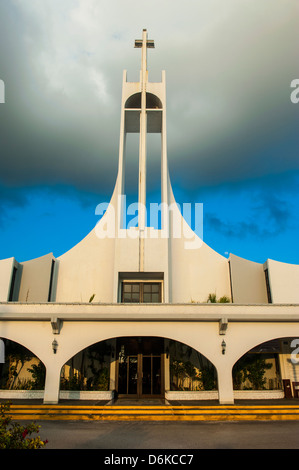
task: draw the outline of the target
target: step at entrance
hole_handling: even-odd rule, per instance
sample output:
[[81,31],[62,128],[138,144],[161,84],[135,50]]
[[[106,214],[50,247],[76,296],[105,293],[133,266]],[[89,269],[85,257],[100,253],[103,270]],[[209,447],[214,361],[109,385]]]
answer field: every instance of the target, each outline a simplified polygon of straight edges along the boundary
[[133,406],[131,407],[138,406],[165,406],[169,405],[168,401],[166,399],[160,398],[152,398],[154,399],[146,398],[117,398],[111,402],[111,406]]

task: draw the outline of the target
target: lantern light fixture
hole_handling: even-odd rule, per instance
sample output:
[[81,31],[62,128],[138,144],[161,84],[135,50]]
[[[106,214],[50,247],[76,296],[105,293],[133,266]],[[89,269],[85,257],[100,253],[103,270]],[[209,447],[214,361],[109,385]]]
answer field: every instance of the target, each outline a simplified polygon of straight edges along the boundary
[[55,338],[52,343],[52,345],[53,353],[56,354],[58,347],[58,343]]

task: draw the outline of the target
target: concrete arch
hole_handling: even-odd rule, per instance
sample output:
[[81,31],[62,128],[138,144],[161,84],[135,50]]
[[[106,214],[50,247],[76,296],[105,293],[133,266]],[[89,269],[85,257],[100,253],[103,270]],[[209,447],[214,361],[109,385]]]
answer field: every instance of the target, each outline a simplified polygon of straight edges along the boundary
[[296,338],[296,336],[292,335],[288,336],[281,336],[275,337],[268,339],[265,341],[254,344],[253,347],[246,351],[237,359],[233,365],[234,368],[234,366],[244,355],[248,353],[254,348],[258,346],[273,340],[280,340],[286,338]]
[[61,366],[61,370],[64,365],[78,354],[79,354],[85,350],[99,343],[112,340],[118,338],[116,337],[108,337],[110,338],[101,339],[97,341],[93,341],[74,353],[67,357],[67,358],[63,364]]
[[[1,333],[1,339],[6,339],[22,346],[28,350],[38,359],[46,366],[45,362],[44,362],[36,351],[32,347],[32,343],[25,338],[25,340],[24,340],[20,338],[14,338],[10,335],[6,335]],[[4,347],[4,352],[6,358],[6,351]]]
[[[204,390],[201,391],[212,390],[217,394],[218,388],[218,377],[216,367],[203,354],[186,344],[168,337],[143,335],[143,336],[128,335],[109,338],[91,344],[67,359],[60,372],[60,386],[65,390],[69,385],[69,380],[73,377],[88,386],[91,391],[96,384],[99,376],[103,371],[111,371],[107,377],[107,387],[103,390],[110,391],[115,390],[119,393],[125,393],[121,387],[123,372],[121,368],[122,361],[120,351],[124,352],[125,356],[134,356],[138,358],[139,370],[144,364],[145,357],[148,361],[148,354],[158,355],[162,370],[162,383],[161,394],[183,390],[175,386],[182,386],[182,380],[190,393],[195,393],[198,386]],[[188,369],[194,371],[195,375],[188,375]],[[209,380],[205,374],[206,370],[210,370]],[[179,364],[180,372],[179,374],[175,366]],[[203,375],[201,381],[198,376],[201,371]],[[182,370],[186,371],[181,375]]]
[[[231,360],[232,367],[242,356],[256,346],[265,342],[280,338],[289,337],[299,337],[299,325],[294,323],[273,323],[269,324],[265,322],[257,325],[254,323],[249,323],[243,331],[238,334],[236,330],[234,333],[233,353],[230,353],[229,348],[230,341],[228,336],[226,341],[227,345],[227,353]],[[231,330],[235,325],[231,325]],[[235,329],[240,329],[239,325]],[[237,341],[238,337],[240,341]]]
[[87,345],[85,348],[81,349],[67,359],[65,363],[66,363],[75,356],[86,349],[98,343],[104,342],[105,341],[109,341],[124,337],[127,338],[151,337],[174,341],[184,345],[185,346],[189,347],[201,355],[212,364],[215,368],[216,369],[215,365],[200,351],[196,349],[190,345],[178,340],[179,339],[172,338],[165,336],[155,335],[155,336],[143,334],[142,336],[140,335],[128,335],[126,336],[122,335],[118,335],[116,336],[103,339],[102,340],[93,342]]
[[[62,338],[58,338],[58,343],[62,345],[63,352],[60,351],[60,346],[58,346],[57,359],[61,367],[76,354],[95,343],[120,337],[128,337],[135,336],[139,337],[146,336],[164,338],[180,342],[189,346],[201,354],[212,363],[217,370],[215,359],[221,344],[216,337],[216,349],[214,344],[212,331],[215,326],[209,323],[205,324],[205,328],[201,327],[194,333],[194,327],[192,336],[189,323],[181,324],[179,329],[176,324],[166,322],[152,323],[143,323],[133,324],[129,322],[118,324],[107,322],[99,329],[97,324],[93,324],[89,321],[84,327],[84,332],[80,338],[76,337],[76,343],[67,340],[65,346],[63,345]],[[74,323],[70,323],[68,327],[70,337],[75,337],[71,330],[78,331],[78,326]],[[210,332],[211,341],[206,342],[206,337]]]
[[50,397],[53,392],[53,389],[59,391],[59,376],[61,368],[59,361],[56,354],[53,354],[52,346],[53,336],[51,333],[51,328],[50,323],[40,322],[34,322],[28,325],[28,322],[20,321],[17,322],[14,321],[3,324],[0,333],[2,337],[18,343],[30,350],[44,365],[46,369],[46,376],[44,397],[48,396],[46,390],[50,388]]
[[[32,351],[44,364],[46,368],[46,379],[44,399],[44,403],[57,403],[59,392],[59,385],[61,368],[70,358],[83,349],[94,343],[113,338],[127,336],[148,336],[166,338],[183,343],[197,351],[213,364],[217,372],[218,391],[220,403],[233,403],[232,367],[241,356],[255,346],[269,340],[280,337],[299,337],[299,325],[293,322],[228,322],[228,327],[225,335],[219,335],[219,321],[194,322],[190,321],[124,321],[120,320],[99,322],[90,318],[86,321],[78,320],[64,321],[58,335],[53,335],[50,321],[14,321],[2,323],[1,336],[20,343]],[[58,343],[57,353],[53,355],[52,342],[55,337]],[[226,345],[226,353],[222,354],[221,344],[224,338]],[[159,311],[156,316],[160,316]]]
[[[9,383],[9,389],[4,385],[4,394],[12,390],[12,393],[17,390],[26,390],[26,387],[22,386],[23,380],[27,380],[31,381],[35,378],[30,374],[29,369],[37,365],[42,364],[45,375],[44,380],[47,373],[47,367],[44,361],[33,350],[30,344],[26,341],[16,341],[16,338],[12,339],[10,335],[2,335],[2,339],[0,341],[0,358],[1,372],[0,377],[2,383],[3,373],[4,370],[4,379],[12,364],[16,368],[13,376],[8,375],[9,379],[13,381]],[[20,346],[25,349],[23,358],[21,355],[23,350],[17,350],[17,355],[10,363],[9,354],[11,351],[9,346],[4,344],[4,340],[8,340],[15,345]],[[1,343],[3,343],[3,350],[1,355]],[[43,386],[41,384],[41,390],[45,385],[45,380]],[[29,352],[27,357],[26,350]],[[15,388],[16,384],[18,388]]]
[[[105,322],[100,324],[92,322],[85,322],[79,326],[77,322],[69,322],[57,338],[58,346],[57,354],[50,355],[46,366],[46,380],[44,398],[44,403],[58,403],[59,399],[60,382],[61,368],[73,357],[86,348],[96,343],[103,341],[120,337],[144,336],[164,338],[180,342],[192,348],[196,351],[204,356],[216,369],[218,389],[219,389],[219,373],[209,350],[204,345],[204,341],[208,333],[202,325],[190,341],[190,332],[192,328],[189,323],[180,324],[180,329],[176,323],[162,322],[140,322],[136,323],[128,322]],[[210,332],[210,336],[214,336],[212,332],[214,328],[209,322],[206,326]],[[81,335],[76,334],[80,329]],[[197,341],[199,337],[202,343]],[[76,342],[72,341],[76,337]],[[214,343],[211,340],[209,344]],[[203,349],[201,349],[201,344],[203,345]]]

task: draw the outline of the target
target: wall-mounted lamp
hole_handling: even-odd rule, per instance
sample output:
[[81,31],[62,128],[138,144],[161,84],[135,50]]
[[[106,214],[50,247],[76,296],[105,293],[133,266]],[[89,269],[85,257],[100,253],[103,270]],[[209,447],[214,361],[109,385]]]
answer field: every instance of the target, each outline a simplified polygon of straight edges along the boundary
[[58,343],[55,338],[52,343],[52,345],[53,353],[56,354],[58,347]]
[[226,344],[224,340],[223,340],[221,344],[222,350],[222,354],[224,355],[226,351]]

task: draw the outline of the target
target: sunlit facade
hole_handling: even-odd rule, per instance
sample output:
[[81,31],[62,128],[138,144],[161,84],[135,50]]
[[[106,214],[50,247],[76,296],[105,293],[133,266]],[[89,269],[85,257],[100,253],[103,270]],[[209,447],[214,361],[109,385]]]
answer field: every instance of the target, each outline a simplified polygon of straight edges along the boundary
[[[232,254],[226,259],[204,243],[200,234],[202,219],[201,206],[189,205],[197,228],[193,230],[175,201],[168,172],[166,118],[166,76],[163,70],[161,83],[148,81],[147,50],[154,48],[154,42],[147,37],[147,31],[143,30],[142,39],[136,40],[135,47],[141,49],[141,68],[139,82],[128,82],[126,70],[123,75],[120,130],[118,175],[110,203],[98,206],[97,212],[101,217],[97,225],[80,243],[58,258],[51,253],[39,258],[20,263],[13,258],[0,260],[0,335],[6,356],[1,367],[0,397],[40,397],[47,403],[56,403],[62,398],[109,400],[119,397],[156,398],[167,400],[217,400],[221,403],[234,403],[234,399],[298,397],[299,377],[296,349],[299,345],[299,266],[268,260],[261,264],[244,259]],[[161,197],[157,219],[149,217],[146,198],[147,138],[150,133],[161,134]],[[138,208],[134,225],[130,227],[126,224],[128,213],[125,196],[127,135],[132,133],[139,135],[138,188]],[[156,225],[150,227],[149,220],[158,220]]]

